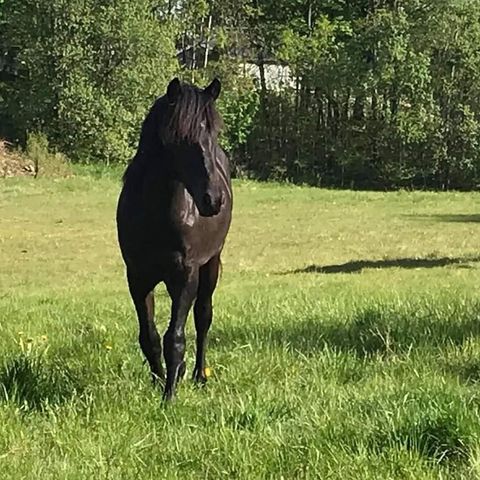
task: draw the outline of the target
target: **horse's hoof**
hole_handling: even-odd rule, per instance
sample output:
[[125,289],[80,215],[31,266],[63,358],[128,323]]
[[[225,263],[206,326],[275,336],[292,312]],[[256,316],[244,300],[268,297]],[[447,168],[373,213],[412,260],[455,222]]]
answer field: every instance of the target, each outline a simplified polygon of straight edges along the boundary
[[175,384],[165,385],[165,387],[163,393],[162,399],[163,403],[170,403],[175,399],[176,395],[176,384],[174,383]]
[[205,372],[206,369],[200,370],[201,369],[196,369],[193,374],[192,379],[198,386],[203,386],[207,383],[208,377]]
[[163,405],[167,405],[173,402],[174,398],[174,394],[173,393],[169,393],[165,392],[163,394],[162,401]]

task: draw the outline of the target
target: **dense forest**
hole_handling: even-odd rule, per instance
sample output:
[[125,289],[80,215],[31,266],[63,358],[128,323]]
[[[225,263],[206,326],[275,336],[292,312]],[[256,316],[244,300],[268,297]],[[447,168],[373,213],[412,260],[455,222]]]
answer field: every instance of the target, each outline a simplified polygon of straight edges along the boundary
[[54,147],[76,161],[127,162],[135,148],[139,129],[147,108],[175,74],[200,86],[216,75],[224,82],[219,106],[225,122],[222,142],[233,160],[236,174],[346,188],[393,188],[476,189],[480,184],[480,2],[476,0],[184,0],[0,0],[0,135],[23,145],[30,132],[42,132]]

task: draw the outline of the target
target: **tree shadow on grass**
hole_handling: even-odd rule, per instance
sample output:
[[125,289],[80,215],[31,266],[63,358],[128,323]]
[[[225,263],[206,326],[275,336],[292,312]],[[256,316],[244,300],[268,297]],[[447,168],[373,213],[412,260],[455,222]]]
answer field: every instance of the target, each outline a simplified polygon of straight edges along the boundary
[[440,222],[453,223],[480,223],[480,214],[433,214],[429,215],[407,215],[407,217],[411,219],[420,221],[429,220]]
[[445,267],[451,265],[456,265],[460,268],[471,268],[470,263],[480,262],[480,257],[460,257],[454,258],[450,257],[432,258],[404,258],[373,260],[358,260],[340,264],[323,266],[317,265],[311,265],[304,268],[296,269],[292,271],[284,272],[285,274],[300,273],[321,273],[325,274],[348,273],[358,273],[365,269],[401,268],[406,269],[431,268]]
[[352,353],[362,358],[380,354],[403,353],[422,346],[439,347],[463,344],[466,340],[480,336],[480,305],[474,302],[462,310],[446,305],[439,307],[435,305],[424,310],[396,310],[392,308],[367,308],[358,310],[347,318],[331,318],[312,317],[295,322],[289,319],[283,323],[269,324],[257,323],[251,328],[242,327],[222,326],[220,331],[216,330],[216,343],[220,346],[247,344],[261,348],[266,345],[300,352],[305,355],[314,355],[328,347],[334,350]]
[[0,368],[0,394],[6,401],[13,401],[24,411],[42,411],[49,406],[61,405],[83,390],[77,375],[62,362],[51,359],[47,360],[44,356],[36,356],[23,353],[15,357],[8,359]]

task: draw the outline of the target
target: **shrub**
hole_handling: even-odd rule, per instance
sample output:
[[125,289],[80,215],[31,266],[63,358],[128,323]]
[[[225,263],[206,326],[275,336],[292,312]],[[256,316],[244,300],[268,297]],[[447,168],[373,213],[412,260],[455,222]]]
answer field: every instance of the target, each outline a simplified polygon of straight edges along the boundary
[[53,152],[50,150],[49,143],[45,135],[41,133],[29,133],[27,137],[26,150],[25,152],[28,159],[34,163],[35,177],[42,176],[69,176],[71,173],[71,169],[66,156],[60,152]]
[[145,112],[155,97],[161,93],[175,70],[174,31],[172,24],[160,21],[154,14],[153,3],[149,0],[101,0],[72,1],[54,0],[5,0],[3,4],[3,26],[0,41],[16,66],[17,76],[11,81],[4,82],[2,89],[10,94],[3,98],[8,117],[15,120],[16,137],[26,142],[26,132],[40,130],[47,136],[51,144],[75,160],[99,160],[107,163],[117,161],[125,162],[131,156]]

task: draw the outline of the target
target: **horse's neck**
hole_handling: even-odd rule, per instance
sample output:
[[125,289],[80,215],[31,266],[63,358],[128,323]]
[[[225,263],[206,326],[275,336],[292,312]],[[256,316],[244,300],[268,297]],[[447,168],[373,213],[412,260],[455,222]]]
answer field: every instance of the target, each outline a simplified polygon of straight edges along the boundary
[[165,215],[169,216],[174,203],[180,198],[184,198],[185,186],[174,177],[169,169],[166,165],[168,165],[167,158],[149,158],[145,165],[142,173],[141,192],[144,207],[156,217]]
[[162,110],[160,106],[161,104],[161,99],[157,99],[157,100],[150,109],[142,125],[139,142],[137,150],[137,156],[153,156],[158,155],[159,145],[159,133],[158,129],[159,119]]

